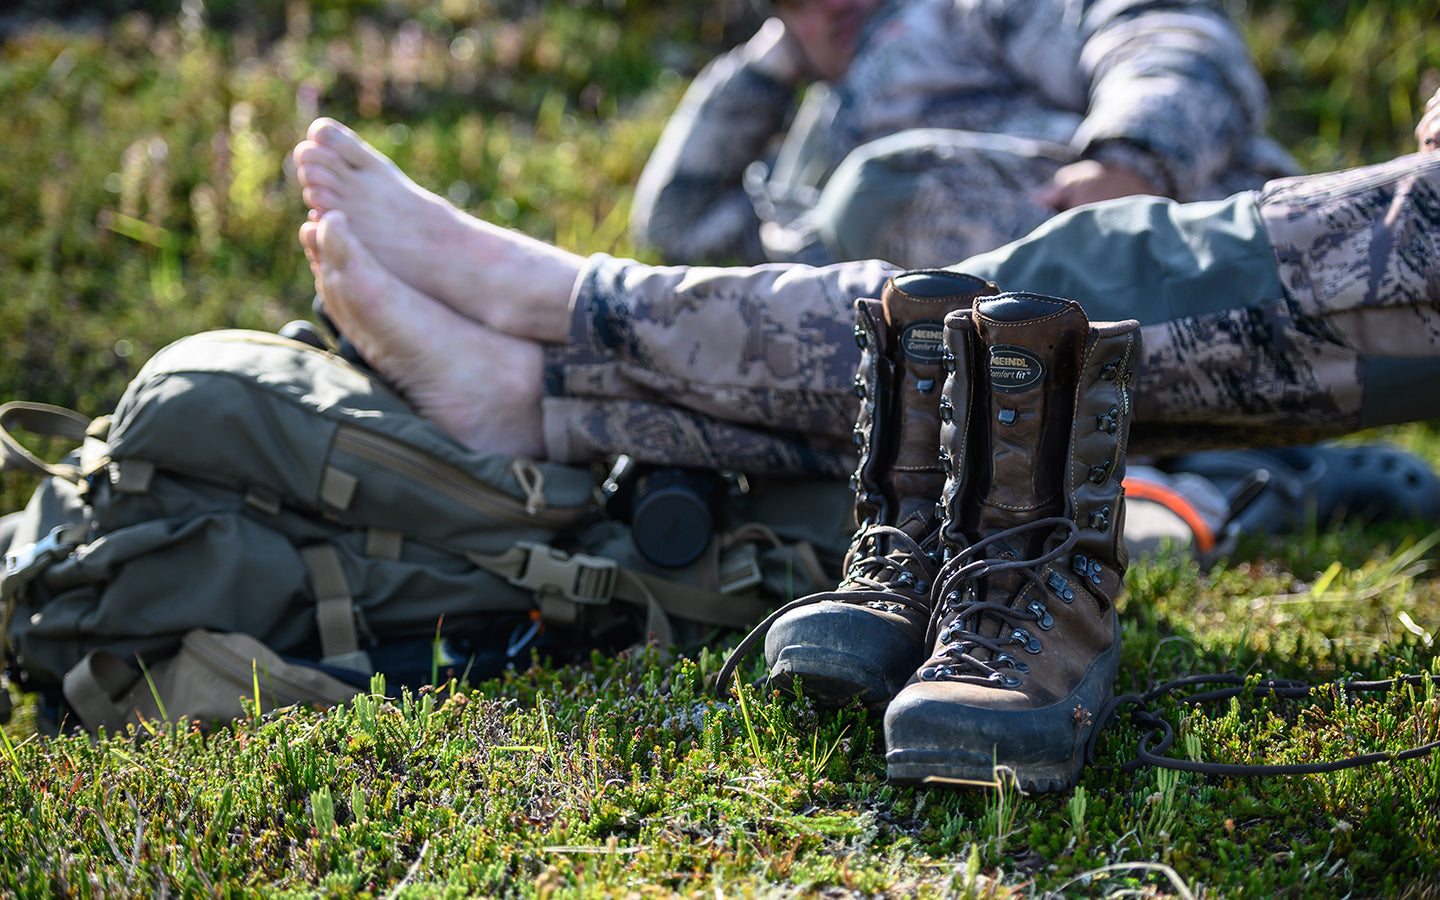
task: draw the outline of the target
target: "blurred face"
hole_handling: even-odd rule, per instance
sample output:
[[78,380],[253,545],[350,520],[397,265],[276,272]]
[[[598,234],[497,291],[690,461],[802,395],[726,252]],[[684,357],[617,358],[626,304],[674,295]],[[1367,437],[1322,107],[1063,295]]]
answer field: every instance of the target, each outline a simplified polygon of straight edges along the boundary
[[825,81],[836,81],[844,75],[852,60],[859,35],[866,21],[883,0],[773,0],[776,13],[800,48],[814,72]]

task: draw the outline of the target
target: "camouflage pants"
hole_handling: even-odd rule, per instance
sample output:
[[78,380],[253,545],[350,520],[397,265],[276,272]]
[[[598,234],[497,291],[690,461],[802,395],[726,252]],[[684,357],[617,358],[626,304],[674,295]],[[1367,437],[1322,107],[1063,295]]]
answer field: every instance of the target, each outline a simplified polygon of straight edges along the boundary
[[[1440,225],[1440,154],[1422,154],[1348,172],[1283,179],[1224,201],[1180,204],[1154,198],[1132,198],[1063,213],[1022,240],[961,262],[955,268],[1014,288],[1077,299],[1095,321],[1134,317],[1142,323],[1144,356],[1136,375],[1132,453],[1155,453],[1211,447],[1301,443],[1374,425],[1440,416]],[[855,465],[850,439],[857,405],[851,391],[860,353],[852,338],[854,298],[875,297],[895,267],[872,260],[815,268],[788,264],[739,269],[651,267],[601,256],[591,261],[576,295],[570,343],[549,350],[544,408],[547,447],[556,460],[579,462],[622,451],[652,462],[745,470],[846,475]]]

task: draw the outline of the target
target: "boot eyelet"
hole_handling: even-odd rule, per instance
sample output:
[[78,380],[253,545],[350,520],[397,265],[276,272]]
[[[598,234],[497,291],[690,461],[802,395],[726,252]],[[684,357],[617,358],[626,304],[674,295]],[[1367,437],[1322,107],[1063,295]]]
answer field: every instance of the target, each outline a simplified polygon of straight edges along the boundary
[[1072,568],[1077,574],[1086,579],[1096,586],[1100,586],[1103,569],[1099,561],[1091,559],[1084,555],[1076,554],[1072,560]]
[[939,668],[931,666],[925,666],[917,673],[919,678],[923,681],[936,681],[939,677]]
[[1108,530],[1110,522],[1110,506],[1104,506],[1099,510],[1091,513],[1088,520],[1090,527],[1097,531],[1104,532]]
[[1042,650],[1042,646],[1039,640],[1032,636],[1029,632],[1022,628],[1015,628],[1011,634],[1008,643],[1013,643],[1021,645],[1026,652],[1033,654],[1039,654]]
[[863,399],[866,397],[867,392],[865,380],[860,374],[857,374],[854,381],[853,390],[856,397]]
[[1019,677],[1011,675],[1005,675],[1000,678],[1001,685],[1007,688],[1017,688],[1021,686],[1022,682]]
[[942,397],[939,403],[938,410],[939,417],[942,422],[951,422],[953,418],[953,406],[948,398]]
[[1037,599],[1031,601],[1026,609],[1035,616],[1038,627],[1043,631],[1047,631],[1053,628],[1054,621],[1052,617],[1041,601]]
[[[1067,604],[1072,603],[1075,598],[1074,592],[1064,577],[1057,572],[1052,572],[1046,583],[1047,587],[1058,597]],[[1038,604],[1039,600],[1034,602]]]
[[868,336],[866,332],[863,328],[857,326],[854,331],[854,338],[856,343],[859,348],[864,349],[868,346]]
[[1107,434],[1116,434],[1118,431],[1118,420],[1119,412],[1117,407],[1112,406],[1107,413],[1101,414],[1097,416],[1097,430]]
[[1005,665],[1023,674],[1028,674],[1030,670],[1027,664],[1019,661],[1009,654],[1001,653],[996,656],[995,663]]
[[942,368],[946,373],[951,373],[955,372],[957,367],[955,355],[946,347],[942,352],[942,356],[941,360]]
[[1112,464],[1112,460],[1107,459],[1102,464],[1092,467],[1089,474],[1089,479],[1092,483],[1099,484],[1103,484],[1106,480]]
[[924,595],[928,589],[928,583],[923,579],[916,579],[913,589],[913,592],[918,595]]
[[863,447],[866,441],[866,436],[864,431],[857,427],[852,434],[852,440],[856,447]]

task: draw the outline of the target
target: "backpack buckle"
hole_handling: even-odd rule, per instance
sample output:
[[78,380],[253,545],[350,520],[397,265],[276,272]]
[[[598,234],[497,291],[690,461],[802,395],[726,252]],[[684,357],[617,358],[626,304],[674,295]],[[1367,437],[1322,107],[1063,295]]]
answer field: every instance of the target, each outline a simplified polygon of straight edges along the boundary
[[3,572],[0,572],[0,597],[7,601],[18,595],[25,586],[39,576],[80,542],[69,537],[74,528],[68,524],[54,527],[44,538],[23,546],[6,554]]
[[746,543],[732,549],[721,557],[718,568],[718,588],[722,594],[732,594],[747,590],[762,583],[763,577],[758,551],[754,543]]
[[521,575],[507,579],[517,586],[529,589],[538,594],[558,593],[575,603],[591,605],[603,605],[609,602],[613,594],[619,568],[615,560],[584,554],[569,555],[558,549],[540,543],[520,541],[515,545],[529,552]]

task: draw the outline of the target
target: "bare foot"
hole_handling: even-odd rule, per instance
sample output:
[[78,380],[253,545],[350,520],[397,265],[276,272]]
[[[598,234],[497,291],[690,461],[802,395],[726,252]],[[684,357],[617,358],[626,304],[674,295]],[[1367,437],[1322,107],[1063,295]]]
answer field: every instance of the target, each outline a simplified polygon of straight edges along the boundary
[[344,213],[331,212],[304,226],[307,248],[328,313],[363,357],[398,388],[420,413],[436,422],[473,450],[542,457],[544,453],[540,414],[542,351],[537,343],[495,332],[410,287],[386,270],[352,234]]
[[347,127],[329,118],[314,121],[293,152],[304,200],[317,215],[333,210],[345,213],[354,237],[388,270],[412,288],[493,329],[533,340],[564,342],[569,332],[569,298],[584,259],[579,256],[469,215],[437,195],[420,187],[396,166]]
[[1415,135],[1420,150],[1432,152],[1440,148],[1440,89],[1428,100],[1421,119],[1416,128]]

